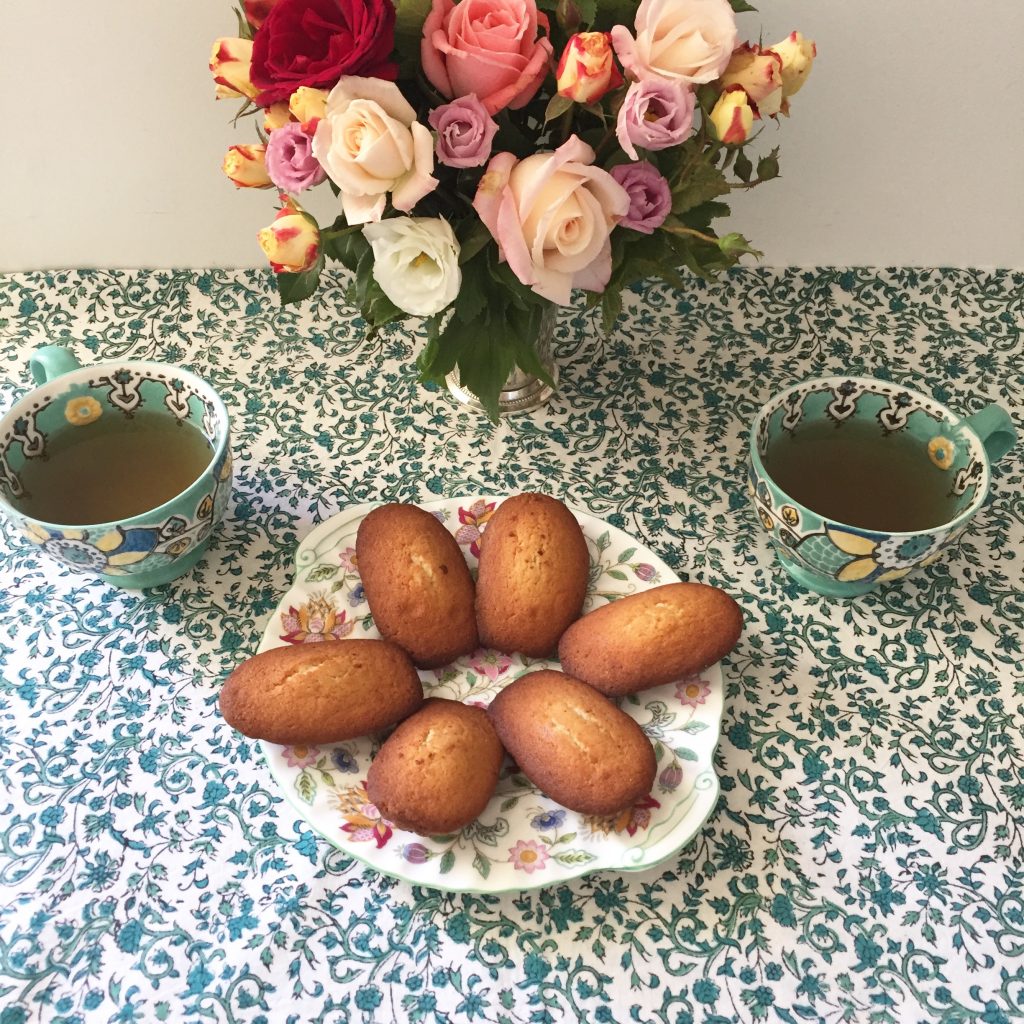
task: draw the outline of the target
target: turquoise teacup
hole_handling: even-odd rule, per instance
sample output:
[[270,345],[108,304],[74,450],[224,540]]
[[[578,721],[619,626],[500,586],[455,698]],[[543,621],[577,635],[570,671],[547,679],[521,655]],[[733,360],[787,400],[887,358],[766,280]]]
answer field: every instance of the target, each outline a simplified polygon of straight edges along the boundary
[[[850,377],[832,377],[802,382],[776,395],[760,410],[751,428],[748,474],[750,499],[783,568],[808,590],[839,598],[860,595],[936,560],[984,503],[990,483],[990,466],[1013,447],[1017,434],[1008,414],[995,404],[963,419],[927,395],[884,380]],[[943,495],[941,524],[907,532],[860,528],[822,514],[787,495],[766,469],[766,462],[776,466],[788,454],[777,446],[793,445],[810,436],[820,438],[818,452],[825,459],[831,437],[844,437],[867,437],[906,445],[910,458],[924,460],[921,470]],[[914,475],[908,474],[900,486],[914,487]]]
[[[209,385],[187,371],[158,363],[124,360],[82,367],[70,352],[58,346],[46,346],[31,356],[31,371],[37,387],[17,402],[0,421],[0,508],[41,551],[72,569],[95,574],[120,587],[139,588],[161,585],[184,574],[200,559],[225,511],[232,481],[228,415],[222,401]],[[110,521],[80,523],[84,515],[73,491],[63,495],[65,475],[56,480],[47,477],[48,456],[83,450],[72,447],[91,435],[94,444],[104,432],[106,449],[116,454],[127,442],[118,441],[143,418],[161,433],[152,457],[162,467],[167,467],[168,449],[188,433],[195,448],[196,476],[177,493],[152,508]],[[47,483],[46,490],[57,495],[49,522],[32,513],[33,496],[24,483],[29,478]],[[186,423],[199,430],[200,438],[185,427]]]

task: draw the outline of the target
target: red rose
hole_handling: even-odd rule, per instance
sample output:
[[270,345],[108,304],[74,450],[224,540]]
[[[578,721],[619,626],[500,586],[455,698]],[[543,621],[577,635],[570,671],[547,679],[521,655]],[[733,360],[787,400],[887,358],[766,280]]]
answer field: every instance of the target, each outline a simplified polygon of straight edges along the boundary
[[244,0],[244,7],[247,20],[254,29],[258,29],[263,23],[268,15],[270,10],[275,4],[277,0]]
[[344,74],[392,80],[397,77],[397,64],[390,59],[394,41],[395,8],[390,0],[277,0],[254,39],[250,80],[260,91],[257,101],[262,107],[286,99],[300,86],[331,89]]

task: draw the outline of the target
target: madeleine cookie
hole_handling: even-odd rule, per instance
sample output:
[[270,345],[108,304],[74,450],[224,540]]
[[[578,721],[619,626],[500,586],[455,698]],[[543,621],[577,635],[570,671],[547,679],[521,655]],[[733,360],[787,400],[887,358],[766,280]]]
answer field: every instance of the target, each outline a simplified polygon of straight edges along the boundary
[[367,793],[383,817],[401,828],[429,836],[459,831],[482,813],[494,792],[505,752],[484,709],[445,699],[432,698],[415,714],[403,722],[384,743],[371,765],[367,778]]
[[487,524],[481,540],[476,599],[476,613],[481,643],[506,653],[518,652],[531,657],[552,656],[563,632],[581,613],[588,583],[589,557],[586,542],[575,517],[562,502],[538,493],[526,493],[504,500]]
[[479,646],[474,606],[474,584],[463,555],[455,539],[434,515],[412,504],[388,504],[375,509],[364,518],[357,532],[356,555],[359,574],[375,625],[383,637],[404,648],[418,667],[429,668],[445,665]]
[[332,743],[383,731],[417,710],[423,703],[423,689],[416,671],[405,652],[391,642],[370,639],[328,641],[277,648],[258,654],[239,665],[225,680],[219,699],[221,713],[226,722],[245,735],[283,745]]
[[681,679],[716,663],[736,645],[742,630],[742,612],[734,600],[718,588],[696,583],[672,583],[627,596],[586,614],[565,632],[559,644],[559,657],[564,670],[608,695],[621,696]]
[[501,741],[527,778],[553,799],[571,810],[594,815],[610,815],[627,809],[651,791],[657,769],[654,748],[638,724],[598,692],[578,680],[558,671],[540,671],[522,676],[505,688],[492,703],[487,712]]

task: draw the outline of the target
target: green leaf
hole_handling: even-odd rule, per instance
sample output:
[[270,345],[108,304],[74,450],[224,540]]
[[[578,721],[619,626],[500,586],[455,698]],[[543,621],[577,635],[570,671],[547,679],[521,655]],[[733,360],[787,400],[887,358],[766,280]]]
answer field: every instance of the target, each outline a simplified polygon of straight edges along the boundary
[[758,9],[752,6],[744,0],[729,0],[734,13],[756,12]]
[[281,272],[276,275],[276,281],[282,304],[298,302],[307,298],[315,292],[319,284],[320,275],[324,265],[322,252],[314,265],[307,270],[300,273]]
[[595,859],[593,855],[583,850],[571,850],[556,854],[553,858],[557,863],[566,866],[574,866],[583,865],[589,863]]
[[441,874],[446,874],[451,870],[455,862],[455,856],[453,851],[450,849],[445,852],[440,861],[439,868]]
[[460,288],[455,301],[455,316],[465,322],[473,321],[484,311],[488,303],[487,287],[491,283],[485,255],[476,259],[466,263],[462,268],[462,279]]
[[456,233],[460,248],[459,259],[460,265],[466,264],[485,248],[492,239],[491,233],[481,221],[474,217],[463,220],[456,229]]
[[326,256],[339,261],[349,270],[355,272],[358,266],[359,261],[370,249],[369,243],[363,235],[361,226],[352,226],[339,229],[332,228],[324,230],[321,234],[322,249]]
[[395,38],[395,50],[399,60],[403,77],[415,77],[421,65],[421,51],[422,27],[432,5],[431,0],[395,0],[396,14],[394,34]]
[[473,866],[483,878],[488,878],[491,867],[489,859],[477,851],[473,861]]
[[743,150],[738,150],[736,155],[733,167],[734,172],[739,179],[744,182],[749,182],[753,172],[753,164],[749,158]]
[[388,322],[404,318],[407,314],[393,303],[384,293],[372,275],[373,261],[373,254],[369,246],[359,260],[356,270],[356,279],[355,283],[357,302],[363,317],[371,325],[372,333]]
[[733,232],[722,236],[718,241],[719,248],[726,256],[737,257],[742,254],[750,254],[763,259],[763,253],[751,247],[749,243],[742,234]]
[[237,19],[238,27],[238,37],[249,40],[253,39],[253,30],[241,8],[235,7],[233,9]]
[[681,760],[696,762],[699,760],[697,754],[689,748],[682,747],[673,748],[673,753]]
[[544,116],[544,123],[552,121],[563,115],[573,107],[574,101],[557,93],[551,97],[547,105]]
[[771,180],[779,175],[778,148],[774,148],[770,153],[759,160],[757,166],[757,174],[759,179],[763,181]]
[[708,728],[708,723],[701,721],[690,721],[683,727],[682,731],[688,734],[695,734],[704,731]]
[[308,804],[312,804],[316,794],[316,783],[312,774],[304,768],[295,781],[295,789],[301,799]]
[[313,568],[307,575],[306,579],[310,582],[321,582],[332,578],[337,574],[339,567],[326,564],[320,564]]
[[729,192],[730,188],[724,176],[720,170],[703,162],[697,162],[687,173],[685,177],[673,190],[672,213],[678,215],[694,208],[707,201]]

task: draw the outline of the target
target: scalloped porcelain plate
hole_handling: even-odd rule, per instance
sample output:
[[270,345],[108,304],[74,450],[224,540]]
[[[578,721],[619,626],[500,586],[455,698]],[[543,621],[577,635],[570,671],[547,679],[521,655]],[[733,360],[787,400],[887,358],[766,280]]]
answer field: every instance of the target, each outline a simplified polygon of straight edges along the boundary
[[[696,834],[715,806],[719,788],[712,761],[719,735],[724,696],[720,670],[717,664],[698,676],[643,692],[620,703],[654,742],[659,767],[653,791],[628,811],[614,817],[589,817],[565,809],[543,795],[506,761],[495,795],[480,818],[457,834],[426,838],[394,828],[367,799],[365,777],[380,740],[367,738],[321,747],[284,747],[262,742],[265,758],[284,795],[311,828],[340,849],[375,870],[415,884],[451,891],[494,893],[544,887],[596,871],[636,871],[650,868],[674,854]],[[268,624],[258,651],[288,644],[380,635],[372,624],[355,563],[355,538],[360,521],[375,506],[363,505],[348,510],[317,526],[299,545],[294,582]],[[574,508],[590,549],[591,569],[585,612],[620,597],[679,579],[662,560],[620,530]],[[419,672],[427,693],[485,705],[507,684],[527,671],[560,667],[558,662],[523,658],[481,649],[441,669]],[[475,574],[479,537],[502,497],[471,497],[422,503],[453,533]]]

